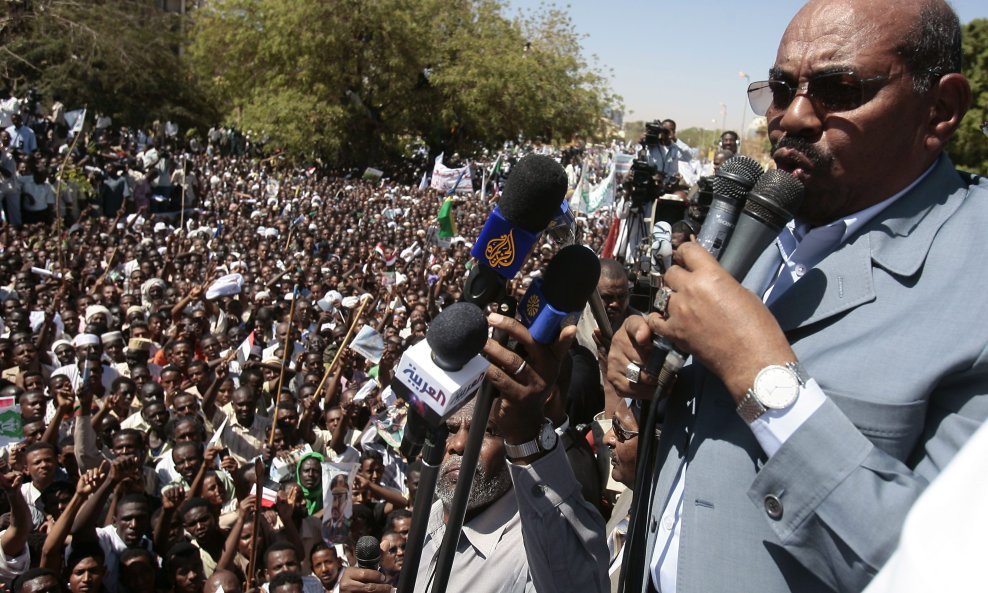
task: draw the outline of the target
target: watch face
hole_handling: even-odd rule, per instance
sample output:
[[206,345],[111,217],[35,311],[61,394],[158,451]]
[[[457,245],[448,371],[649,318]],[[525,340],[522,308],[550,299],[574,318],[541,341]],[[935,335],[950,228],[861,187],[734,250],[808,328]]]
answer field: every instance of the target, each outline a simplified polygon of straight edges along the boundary
[[541,435],[540,436],[541,445],[544,450],[548,450],[554,448],[558,437],[551,423],[552,422],[546,422],[543,426]]
[[784,409],[791,405],[797,397],[800,387],[798,376],[788,368],[781,366],[769,366],[759,372],[756,378],[753,390],[758,400],[764,407],[772,409]]

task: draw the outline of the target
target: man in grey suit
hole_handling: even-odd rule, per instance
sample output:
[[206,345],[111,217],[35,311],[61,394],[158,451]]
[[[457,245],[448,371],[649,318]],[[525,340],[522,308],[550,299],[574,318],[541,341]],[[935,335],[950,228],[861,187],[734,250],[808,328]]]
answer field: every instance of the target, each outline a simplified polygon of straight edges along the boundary
[[893,552],[903,519],[913,502],[988,415],[988,334],[981,325],[988,316],[988,253],[982,233],[988,222],[988,181],[955,171],[944,149],[971,103],[971,90],[960,70],[960,30],[956,15],[942,0],[822,0],[810,2],[796,15],[783,36],[769,81],[750,85],[751,107],[766,114],[775,163],[804,182],[807,194],[796,219],[762,255],[739,285],[698,244],[684,243],[664,281],[673,290],[665,316],[630,317],[616,336],[610,352],[608,377],[620,393],[650,398],[655,380],[646,374],[633,384],[623,375],[628,363],[647,360],[653,331],[693,355],[668,403],[655,473],[644,573],[626,576],[637,585],[667,593],[860,591]]

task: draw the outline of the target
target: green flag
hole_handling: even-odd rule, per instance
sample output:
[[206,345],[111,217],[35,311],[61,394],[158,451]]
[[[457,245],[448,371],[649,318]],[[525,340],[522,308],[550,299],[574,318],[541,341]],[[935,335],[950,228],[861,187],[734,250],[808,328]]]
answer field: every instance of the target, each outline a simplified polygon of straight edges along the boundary
[[438,234],[440,238],[453,238],[457,233],[455,218],[455,212],[453,206],[453,197],[447,197],[444,201],[439,210],[437,218],[439,223],[439,230]]

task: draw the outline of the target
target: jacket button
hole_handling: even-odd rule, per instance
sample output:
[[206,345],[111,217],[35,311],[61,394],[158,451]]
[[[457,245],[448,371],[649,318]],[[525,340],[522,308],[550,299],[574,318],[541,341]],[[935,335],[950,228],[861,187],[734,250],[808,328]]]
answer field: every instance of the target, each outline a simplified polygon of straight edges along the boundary
[[764,505],[766,512],[771,519],[778,520],[783,516],[783,505],[778,497],[770,494],[764,497]]

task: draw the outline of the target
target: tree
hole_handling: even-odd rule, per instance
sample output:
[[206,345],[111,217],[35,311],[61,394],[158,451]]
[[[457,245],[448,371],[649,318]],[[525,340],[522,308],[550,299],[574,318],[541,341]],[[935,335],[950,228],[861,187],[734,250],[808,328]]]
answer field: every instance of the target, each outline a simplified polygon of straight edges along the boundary
[[434,149],[472,154],[477,148],[523,137],[565,141],[574,135],[595,133],[604,107],[611,99],[604,78],[581,59],[578,37],[564,12],[546,9],[521,20],[510,20],[503,16],[503,6],[496,0],[292,0],[214,0],[195,13],[189,54],[193,65],[230,123],[270,136],[269,146],[285,148],[297,157],[320,157],[341,164],[368,164],[384,162],[400,154],[410,140],[424,140]]
[[983,123],[988,121],[988,19],[976,19],[964,25],[962,32],[963,52],[963,72],[970,82],[973,94],[972,106],[948,147],[948,151],[956,166],[975,173],[988,174],[988,140],[980,129]]
[[33,86],[45,97],[60,96],[71,102],[69,109],[85,104],[93,111],[105,112],[120,124],[144,124],[153,119],[170,119],[186,125],[209,121],[214,115],[190,79],[186,77],[178,53],[181,25],[180,16],[159,10],[154,0],[99,0],[83,2],[76,0],[7,0],[8,13],[0,19],[0,79],[20,94]]

